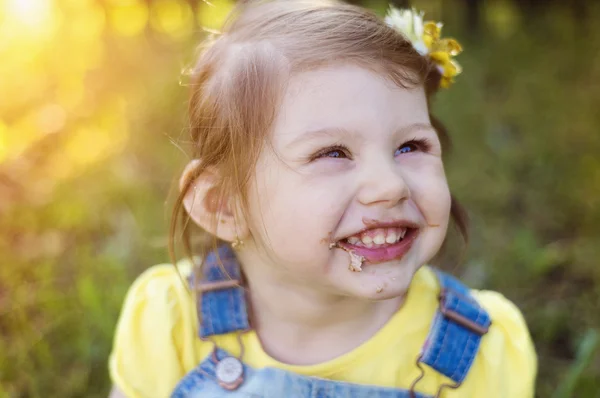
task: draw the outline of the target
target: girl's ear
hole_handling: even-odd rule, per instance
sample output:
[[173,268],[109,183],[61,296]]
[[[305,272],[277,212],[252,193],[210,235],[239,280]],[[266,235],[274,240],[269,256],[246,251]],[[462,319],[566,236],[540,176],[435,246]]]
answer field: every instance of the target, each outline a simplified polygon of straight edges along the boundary
[[[200,164],[200,160],[194,159],[185,168],[180,179],[180,192],[187,188],[183,201],[184,207],[191,218],[198,226],[222,240],[232,242],[245,237],[249,234],[247,224],[242,217],[234,198],[230,197],[219,198],[218,185],[220,177],[217,173],[209,169],[202,172],[196,176],[196,170]],[[189,184],[190,179],[194,179]]]

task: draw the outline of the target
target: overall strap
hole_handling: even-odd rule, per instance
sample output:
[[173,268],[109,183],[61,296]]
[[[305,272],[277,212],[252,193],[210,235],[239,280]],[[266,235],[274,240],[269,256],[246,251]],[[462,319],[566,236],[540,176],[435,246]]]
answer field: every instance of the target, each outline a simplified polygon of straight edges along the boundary
[[470,294],[469,289],[454,277],[436,270],[437,276],[440,284],[439,307],[434,318],[429,334],[418,361],[425,364],[454,381],[457,387],[462,383],[474,361],[478,351],[482,337],[486,334],[491,324],[491,320],[488,314],[475,300]]
[[249,325],[245,295],[245,290],[242,285],[240,268],[234,252],[228,245],[223,245],[208,255],[203,264],[201,280],[193,281],[194,287],[197,293],[197,308],[199,323],[199,334],[201,338],[238,331],[244,331],[249,329]]

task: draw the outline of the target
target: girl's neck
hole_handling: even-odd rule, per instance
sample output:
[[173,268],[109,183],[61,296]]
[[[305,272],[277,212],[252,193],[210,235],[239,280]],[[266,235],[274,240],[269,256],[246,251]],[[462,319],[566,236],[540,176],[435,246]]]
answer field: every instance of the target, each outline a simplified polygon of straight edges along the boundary
[[283,275],[264,272],[253,264],[245,270],[249,281],[249,303],[251,323],[258,336],[265,351],[274,358],[282,362],[295,365],[309,365],[327,361],[351,351],[371,338],[394,314],[403,302],[403,297],[378,301],[371,301],[319,291],[308,285],[298,281],[293,281]]

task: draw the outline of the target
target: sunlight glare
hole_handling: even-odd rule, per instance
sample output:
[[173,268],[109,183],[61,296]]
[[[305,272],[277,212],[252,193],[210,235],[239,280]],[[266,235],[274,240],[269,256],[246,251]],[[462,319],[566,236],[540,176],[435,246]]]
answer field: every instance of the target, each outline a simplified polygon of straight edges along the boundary
[[52,7],[53,5],[51,0],[6,0],[5,7],[5,14],[8,18],[17,20],[19,22],[27,26],[32,27],[38,26],[41,24],[47,23],[52,13]]

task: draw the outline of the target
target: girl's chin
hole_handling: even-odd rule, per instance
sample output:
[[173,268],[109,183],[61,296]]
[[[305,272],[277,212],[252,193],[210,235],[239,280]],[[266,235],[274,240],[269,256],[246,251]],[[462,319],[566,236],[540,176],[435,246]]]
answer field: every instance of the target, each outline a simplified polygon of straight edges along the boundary
[[371,300],[385,300],[405,296],[414,277],[420,266],[413,267],[403,264],[401,265],[396,261],[389,262],[376,264],[366,266],[361,272],[354,272],[345,268],[338,271],[330,282],[335,290],[340,291],[344,295]]

